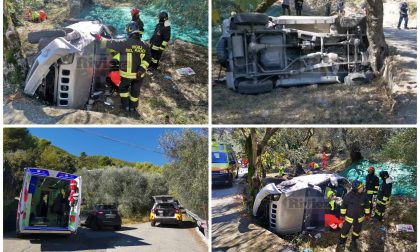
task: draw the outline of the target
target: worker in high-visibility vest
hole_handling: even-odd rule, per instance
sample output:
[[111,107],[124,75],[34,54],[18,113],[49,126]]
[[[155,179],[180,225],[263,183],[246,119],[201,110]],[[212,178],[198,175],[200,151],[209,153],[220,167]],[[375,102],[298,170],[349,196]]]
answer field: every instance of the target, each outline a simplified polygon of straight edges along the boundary
[[150,64],[151,54],[149,47],[140,39],[140,33],[138,25],[135,21],[130,21],[126,27],[126,31],[128,34],[128,38],[124,40],[111,40],[103,39],[99,33],[95,35],[96,40],[101,41],[101,46],[111,49],[117,52],[119,56],[119,71],[121,80],[118,89],[121,100],[122,109],[126,111],[134,112],[138,113],[137,110],[140,92],[140,87],[143,81],[146,71]]
[[158,15],[159,20],[158,24],[156,26],[153,34],[150,40],[151,48],[151,52],[152,56],[150,68],[151,70],[155,70],[158,68],[161,57],[163,52],[166,48],[168,45],[170,39],[171,33],[171,27],[170,25],[168,13],[163,11],[164,12],[160,12],[159,17]]
[[346,241],[351,228],[353,226],[351,246],[352,248],[357,249],[358,245],[357,240],[359,239],[363,221],[369,219],[370,215],[370,211],[368,198],[365,192],[363,191],[364,189],[363,183],[357,180],[352,182],[352,189],[349,193],[344,196],[340,212],[345,221],[341,230],[339,241],[337,247],[337,251],[344,251]]

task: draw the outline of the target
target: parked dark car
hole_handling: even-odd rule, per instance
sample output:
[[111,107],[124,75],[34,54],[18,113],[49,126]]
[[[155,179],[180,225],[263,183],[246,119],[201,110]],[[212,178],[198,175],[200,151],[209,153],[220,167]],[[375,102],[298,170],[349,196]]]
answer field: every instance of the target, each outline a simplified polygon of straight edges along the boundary
[[100,204],[94,206],[92,210],[82,213],[82,220],[86,219],[85,220],[85,226],[89,227],[93,230],[98,230],[104,227],[112,227],[116,230],[120,230],[122,222],[116,205],[110,205]]
[[155,226],[156,223],[167,224],[172,224],[181,225],[182,221],[182,213],[183,209],[180,205],[178,201],[173,198],[174,197],[163,195],[158,196],[153,196],[155,203],[152,208],[150,215],[151,226]]

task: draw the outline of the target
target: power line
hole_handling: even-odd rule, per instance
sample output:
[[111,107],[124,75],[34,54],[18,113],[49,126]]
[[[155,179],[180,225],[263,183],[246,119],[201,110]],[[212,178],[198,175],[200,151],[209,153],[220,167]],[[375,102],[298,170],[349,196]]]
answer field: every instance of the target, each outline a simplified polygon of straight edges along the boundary
[[92,135],[103,139],[117,143],[139,149],[146,151],[152,152],[163,155],[167,155],[165,153],[158,151],[152,148],[145,147],[140,145],[127,142],[117,139],[111,137],[95,132],[88,131],[84,129],[80,128],[72,128],[75,130],[81,132],[85,134]]

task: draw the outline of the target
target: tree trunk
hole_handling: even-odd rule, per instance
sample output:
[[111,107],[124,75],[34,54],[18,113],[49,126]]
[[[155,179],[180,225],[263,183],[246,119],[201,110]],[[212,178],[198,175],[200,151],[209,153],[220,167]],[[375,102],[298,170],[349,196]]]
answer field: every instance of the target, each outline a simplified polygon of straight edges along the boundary
[[381,71],[385,59],[388,55],[388,47],[386,43],[383,31],[383,0],[367,0],[367,5],[366,9],[367,13],[367,35],[369,43],[369,49],[368,47],[369,57],[369,61],[371,65],[373,72],[377,75]]
[[274,4],[277,0],[264,0],[257,6],[256,11],[257,12],[258,12],[262,13],[266,11],[270,6]]

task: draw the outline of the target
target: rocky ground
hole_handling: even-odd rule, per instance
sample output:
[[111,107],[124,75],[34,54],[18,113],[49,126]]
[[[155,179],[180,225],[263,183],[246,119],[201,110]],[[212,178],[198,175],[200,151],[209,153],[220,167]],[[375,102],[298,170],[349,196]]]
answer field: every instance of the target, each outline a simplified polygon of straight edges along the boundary
[[[27,97],[23,94],[22,89],[19,85],[4,83],[4,101],[3,105],[4,123],[8,124],[33,123],[41,124],[58,123],[69,123],[74,124],[80,122],[102,124],[116,123],[155,124],[202,124],[207,122],[208,118],[208,57],[207,48],[177,40],[171,42],[169,48],[163,53],[160,69],[145,78],[141,91],[139,107],[140,118],[124,112],[119,108],[119,98],[115,95],[111,97],[113,105],[104,105],[105,97],[98,99],[93,105],[81,110],[71,110],[45,105],[36,99]],[[35,31],[50,29],[61,28],[64,21],[67,17],[68,3],[59,1],[54,1],[47,5],[45,10],[49,18],[45,23],[34,23],[23,21],[23,26],[17,27],[22,45],[22,51],[24,56],[29,58],[38,51],[37,46],[27,42],[27,33]],[[175,70],[183,67],[191,67],[197,74],[187,77],[178,75]],[[77,114],[77,117],[69,117],[70,114]],[[29,115],[37,115],[35,118]]]

